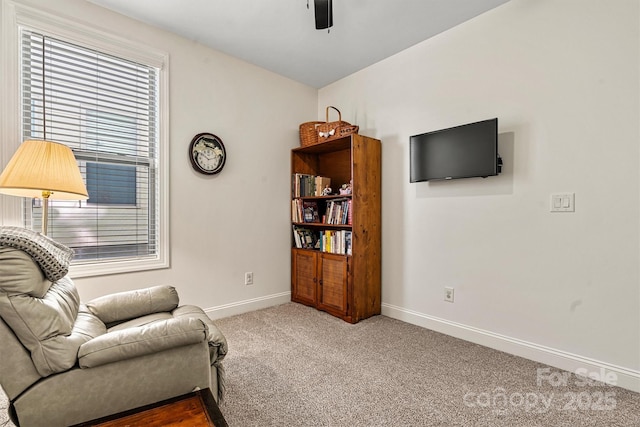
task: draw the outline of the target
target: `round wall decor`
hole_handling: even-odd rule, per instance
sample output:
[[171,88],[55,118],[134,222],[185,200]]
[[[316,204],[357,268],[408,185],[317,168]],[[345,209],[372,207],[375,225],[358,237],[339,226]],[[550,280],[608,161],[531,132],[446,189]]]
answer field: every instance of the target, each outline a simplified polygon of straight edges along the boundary
[[189,146],[189,158],[193,167],[197,172],[208,175],[218,174],[223,168],[226,161],[226,153],[224,145],[221,139],[212,133],[198,133],[192,140]]

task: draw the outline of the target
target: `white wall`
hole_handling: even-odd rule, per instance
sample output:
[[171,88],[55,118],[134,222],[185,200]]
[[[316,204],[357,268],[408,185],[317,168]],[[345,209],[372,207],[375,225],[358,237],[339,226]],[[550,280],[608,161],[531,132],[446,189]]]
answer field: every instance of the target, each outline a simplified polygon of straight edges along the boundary
[[[317,90],[303,85],[172,34],[156,29],[81,0],[39,1],[24,2],[56,13],[168,52],[170,59],[170,192],[171,268],[130,274],[74,279],[83,300],[112,292],[137,288],[152,284],[171,283],[178,288],[182,302],[198,304],[215,316],[290,300],[290,239],[289,207],[290,165],[289,150],[298,145],[298,124],[314,117],[317,106]],[[227,153],[227,162],[222,172],[213,178],[193,172],[187,156],[187,148],[193,136],[201,132],[212,132],[223,140]],[[254,272],[254,286],[244,286],[245,271]]]
[[[613,369],[625,386],[640,390],[639,161],[639,13],[637,1],[563,0],[513,1],[320,90],[318,115],[323,118],[325,105],[340,106],[344,120],[361,125],[360,133],[383,140],[383,313],[564,368],[586,367]],[[409,135],[495,117],[499,118],[499,146],[505,165],[502,175],[485,179],[409,184]],[[576,213],[549,213],[550,193],[575,192]],[[443,287],[455,287],[455,303],[443,302]]]
[[[317,113],[323,119],[325,105],[338,105],[345,120],[361,125],[361,133],[383,140],[383,313],[566,368],[582,365],[607,368],[632,381],[640,382],[640,307],[639,50],[639,12],[636,0],[616,0],[615,5],[598,0],[514,0],[475,19],[318,91],[178,37],[78,0],[37,0],[28,3],[74,18],[170,52],[171,84],[171,269],[76,280],[83,299],[157,283],[175,283],[185,303],[199,303],[214,316],[289,300],[289,149],[298,145],[297,126]],[[493,117],[500,118],[500,150],[506,164],[500,177],[451,182],[408,184],[408,145],[409,135]],[[185,151],[194,133],[210,131],[223,138],[229,156],[221,175],[209,179],[192,172]],[[576,192],[575,214],[548,213],[550,193]],[[443,286],[455,287],[455,304],[443,302]],[[244,271],[254,271],[256,284],[248,288],[242,283]]]

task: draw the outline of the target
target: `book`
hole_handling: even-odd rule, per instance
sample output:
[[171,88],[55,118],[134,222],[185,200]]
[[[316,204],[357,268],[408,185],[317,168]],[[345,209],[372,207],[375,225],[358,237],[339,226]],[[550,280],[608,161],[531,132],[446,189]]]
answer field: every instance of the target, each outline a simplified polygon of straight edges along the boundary
[[317,176],[309,174],[297,173],[292,175],[292,198],[301,197],[316,197],[323,196],[323,191],[326,187],[330,189],[331,182],[331,178],[322,176]]
[[326,224],[347,224],[348,218],[349,205],[350,199],[346,198],[335,199],[327,200],[325,217],[326,215]]
[[297,227],[295,226],[293,226],[293,231],[294,243],[296,248],[302,248],[302,243],[299,235],[297,232]]
[[315,195],[315,176],[309,174],[295,173],[292,177],[292,197],[309,197]]
[[301,222],[305,222],[304,219],[303,201],[300,199],[293,199],[292,202],[291,210],[291,214],[292,222],[300,223]]
[[308,201],[306,200],[302,202],[303,212],[303,222],[315,223],[319,223],[319,216],[318,205],[316,201]]
[[291,218],[292,222],[300,222],[298,221],[297,210],[297,199],[293,199],[291,202]]
[[317,234],[311,230],[306,228],[300,227],[294,225],[293,228],[294,241],[296,248],[313,249],[318,249],[319,247]]
[[347,255],[352,255],[352,232],[350,231],[345,231],[345,239],[344,237],[345,243],[345,252],[343,252]]
[[352,255],[352,232],[347,230],[324,230],[319,232],[316,248],[323,252],[347,255]]
[[316,176],[315,179],[315,196],[322,196],[323,189],[327,187],[331,188],[330,187],[331,183],[331,179],[327,177],[320,176]]

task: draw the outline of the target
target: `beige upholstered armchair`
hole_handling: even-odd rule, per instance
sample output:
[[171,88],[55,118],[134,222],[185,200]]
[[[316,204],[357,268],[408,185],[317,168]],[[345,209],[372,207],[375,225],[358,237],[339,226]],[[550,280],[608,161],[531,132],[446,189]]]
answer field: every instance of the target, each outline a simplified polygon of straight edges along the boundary
[[101,297],[84,304],[67,272],[73,251],[38,233],[15,227],[0,227],[0,384],[10,399],[9,415],[15,424],[23,427],[36,426],[68,426],[185,394],[196,389],[210,388],[217,399],[222,397],[223,372],[221,362],[227,351],[227,344],[223,335],[201,309],[195,306],[180,306],[176,289],[170,286],[158,286]]

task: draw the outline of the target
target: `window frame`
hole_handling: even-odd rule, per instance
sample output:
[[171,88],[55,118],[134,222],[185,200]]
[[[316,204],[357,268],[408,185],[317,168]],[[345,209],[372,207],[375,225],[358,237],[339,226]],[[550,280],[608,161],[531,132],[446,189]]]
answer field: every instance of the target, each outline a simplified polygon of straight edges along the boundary
[[[43,11],[35,8],[8,0],[3,0],[1,13],[2,25],[2,44],[0,48],[1,71],[4,77],[0,83],[4,95],[0,101],[0,136],[3,141],[13,141],[0,146],[0,167],[6,164],[23,140],[21,128],[21,106],[19,76],[21,52],[19,36],[22,28],[34,31],[107,54],[159,68],[158,133],[158,208],[156,225],[159,230],[158,253],[155,257],[133,258],[71,264],[70,275],[75,278],[108,275],[113,274],[166,268],[170,267],[169,244],[169,187],[168,183],[169,153],[168,137],[169,133],[169,86],[169,56],[167,52],[120,37],[92,26],[86,25],[75,20]],[[0,224],[23,226],[23,198],[1,196],[3,201],[0,210]]]

